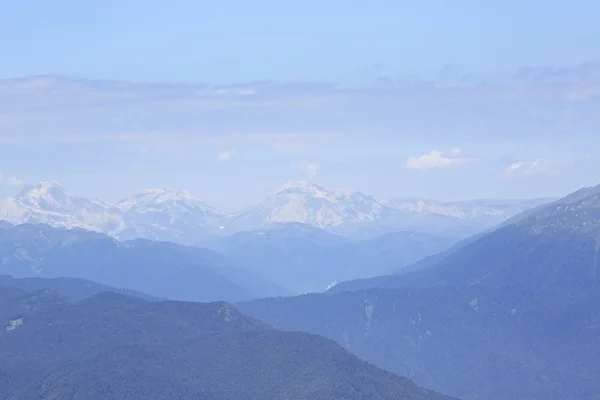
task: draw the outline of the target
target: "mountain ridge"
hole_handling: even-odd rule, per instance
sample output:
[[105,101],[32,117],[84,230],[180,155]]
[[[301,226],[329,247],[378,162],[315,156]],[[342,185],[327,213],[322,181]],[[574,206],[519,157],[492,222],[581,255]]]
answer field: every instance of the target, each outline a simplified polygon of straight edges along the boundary
[[480,200],[461,202],[436,202],[397,200],[383,201],[355,190],[328,189],[307,181],[291,181],[274,191],[262,202],[238,212],[228,213],[221,211],[183,190],[153,189],[143,189],[115,204],[71,195],[56,182],[44,182],[24,187],[18,195],[0,202],[0,218],[14,224],[31,223],[44,223],[57,227],[72,228],[76,227],[103,233],[121,240],[140,238],[194,245],[210,236],[227,235],[242,231],[264,229],[284,223],[302,223],[348,237],[362,235],[367,238],[399,230],[416,230],[434,233],[455,228],[455,236],[466,235],[498,223],[520,211],[546,201],[546,199],[528,200]]
[[122,242],[101,233],[77,229],[54,228],[48,225],[21,224],[0,226],[0,274],[7,274],[17,278],[55,278],[64,277],[84,279],[105,285],[142,292],[156,297],[191,301],[234,300],[284,294],[285,292],[265,278],[246,269],[240,268],[226,257],[212,250],[186,246],[167,242],[155,242],[145,239],[137,239]]

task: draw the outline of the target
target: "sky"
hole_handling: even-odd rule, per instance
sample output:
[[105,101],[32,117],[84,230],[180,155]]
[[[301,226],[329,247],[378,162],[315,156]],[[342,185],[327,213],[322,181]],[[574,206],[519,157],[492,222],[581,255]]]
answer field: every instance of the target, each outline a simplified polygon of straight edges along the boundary
[[[218,207],[230,211],[254,204],[288,180],[311,180],[328,187],[354,188],[379,197],[422,197],[451,200],[475,198],[527,198],[563,195],[580,187],[600,183],[600,62],[600,28],[594,16],[600,15],[600,3],[593,1],[429,1],[316,2],[243,1],[126,1],[82,2],[59,0],[53,1],[5,2],[0,18],[0,101],[0,196],[14,195],[25,184],[54,179],[74,194],[116,201],[146,186],[186,189]],[[525,67],[541,67],[527,74],[514,75]]]
[[382,68],[391,75],[431,75],[447,64],[463,65],[474,72],[484,74],[506,73],[523,66],[565,66],[597,58],[600,32],[596,17],[600,14],[600,3],[593,0],[511,0],[497,1],[461,0],[425,0],[421,1],[375,0],[367,2],[334,0],[322,1],[313,0],[295,1],[258,0],[250,2],[238,0],[209,1],[187,0],[110,0],[99,2],[29,0],[25,2],[3,1],[0,17],[0,49],[6,55],[0,64],[0,77],[6,78],[38,74],[57,73],[82,77],[152,81],[229,83],[259,80],[359,81],[370,77]]

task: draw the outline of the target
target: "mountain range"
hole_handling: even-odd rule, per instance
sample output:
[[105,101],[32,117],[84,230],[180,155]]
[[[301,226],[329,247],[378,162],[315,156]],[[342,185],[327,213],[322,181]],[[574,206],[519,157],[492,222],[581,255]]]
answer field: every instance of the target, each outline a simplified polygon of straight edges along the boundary
[[384,276],[370,280],[338,284],[326,293],[287,298],[265,299],[237,305],[241,310],[280,329],[305,331],[327,336],[374,364],[415,380],[419,384],[465,399],[590,400],[600,398],[600,369],[596,361],[600,351],[600,280],[598,255],[600,231],[600,186],[583,189],[564,198],[513,217],[497,228],[470,238],[435,256],[409,273]]
[[[372,364],[415,381],[419,385],[464,399],[591,400],[600,397],[600,370],[597,366],[600,331],[600,284],[598,242],[600,235],[600,186],[580,190],[564,198],[526,210],[507,219],[498,226],[456,243],[449,239],[442,249],[425,249],[422,253],[434,254],[402,270],[409,272],[335,284],[325,293],[282,298],[279,294],[301,291],[307,276],[322,286],[335,276],[345,279],[344,270],[377,268],[401,263],[401,243],[438,245],[442,238],[413,232],[396,232],[358,242],[305,223],[271,223],[268,229],[250,230],[208,240],[213,250],[142,239],[120,241],[101,233],[36,224],[13,225],[0,222],[0,272],[19,277],[53,277],[70,276],[100,283],[73,281],[16,280],[2,276],[0,283],[25,289],[28,293],[10,291],[0,305],[5,307],[6,332],[18,335],[31,319],[66,328],[56,334],[62,338],[74,334],[73,323],[66,320],[74,315],[87,326],[97,319],[116,318],[119,335],[127,332],[123,350],[142,340],[138,332],[155,332],[139,319],[119,314],[131,309],[134,315],[158,318],[159,331],[168,332],[159,307],[138,299],[96,293],[109,290],[144,298],[143,292],[155,297],[205,301],[226,298],[236,302],[239,311],[292,334],[302,331],[327,337]],[[23,343],[0,341],[1,359],[12,360],[1,370],[5,380],[13,382],[10,395],[24,399],[33,396],[71,395],[70,378],[89,382],[89,365],[105,360],[103,371],[118,370],[115,357],[103,351],[115,343],[109,331],[103,331],[111,338],[108,343],[97,337],[80,339],[88,343],[101,342],[98,353],[76,350],[65,357],[33,347],[42,369],[35,371],[33,357],[15,361],[13,352],[23,348]],[[160,353],[177,365],[190,365],[186,355],[170,347],[137,348],[125,353],[133,366],[138,361],[150,364],[151,368],[124,382],[107,375],[84,390],[112,390],[109,381],[120,390],[149,390],[144,383],[141,388],[128,386],[132,382],[159,381],[165,371],[151,361]],[[188,320],[204,313],[199,309],[186,311],[174,302],[161,303],[178,310],[165,319],[186,332]],[[83,300],[75,305],[36,289],[50,287]],[[167,378],[179,397],[189,395],[178,378]],[[212,341],[202,342],[225,353],[239,344],[227,340],[223,350]],[[190,352],[196,357],[214,357],[195,341],[201,347]],[[365,388],[359,392],[374,398],[388,396]],[[328,369],[320,371],[344,383],[346,378]],[[326,395],[335,398],[353,398],[335,389]],[[20,379],[32,372],[34,386],[24,385]],[[247,301],[266,293],[271,289],[276,297]],[[203,380],[193,386],[219,391]],[[55,374],[39,372],[51,365],[58,368]],[[308,346],[329,354],[323,346],[309,342]],[[190,329],[202,331],[202,326],[190,324]],[[236,330],[235,341],[246,336]],[[34,340],[29,332],[20,340]],[[276,285],[266,281],[265,276],[273,277]],[[435,395],[418,389],[421,396]],[[45,364],[46,356],[57,362]],[[34,322],[34,331],[44,330]],[[149,383],[155,393],[163,393]],[[79,314],[90,315],[89,322]],[[112,329],[110,324],[99,329]]]
[[163,242],[154,242],[144,239],[138,239],[122,242],[103,234],[79,229],[62,229],[40,224],[26,224],[14,226],[4,222],[0,227],[0,273],[19,278],[33,277],[44,278],[80,278],[119,288],[141,292],[157,297],[177,300],[200,301],[228,300],[233,301],[286,294],[286,292],[258,274],[238,266],[226,257],[211,250]]
[[69,229],[52,227],[44,224],[30,224],[12,225],[3,221],[0,225],[0,274],[9,274],[18,277],[59,277],[82,278],[125,289],[142,291],[155,296],[171,299],[200,301],[235,300],[323,291],[334,282],[370,277],[399,271],[407,265],[428,255],[443,251],[454,243],[454,239],[410,232],[396,232],[373,239],[355,242],[321,229],[301,224],[283,224],[268,230],[240,232],[229,236],[216,237],[205,243],[206,248],[142,239],[119,241],[106,235],[77,228]]
[[[18,276],[67,277],[91,279],[103,284],[143,291],[155,296],[184,300],[236,300],[277,295],[320,292],[339,282],[400,272],[406,266],[428,256],[444,251],[468,232],[476,231],[502,221],[521,210],[533,207],[546,200],[514,201],[484,200],[460,203],[446,203],[417,200],[398,200],[382,201],[353,190],[330,190],[302,180],[286,184],[258,205],[234,214],[222,212],[185,191],[170,191],[163,189],[145,189],[116,204],[69,195],[58,183],[50,182],[24,188],[15,198],[5,200],[0,206],[0,217],[15,224],[47,224],[40,231],[47,235],[78,237],[68,248],[60,244],[39,242],[39,234],[34,227],[11,227],[4,237],[31,234],[22,249],[11,242],[1,255],[6,261],[0,272]],[[148,257],[142,255],[144,247],[164,261],[159,268],[162,275],[169,269],[165,254],[172,256],[171,278],[161,283],[159,275],[146,273],[144,284],[109,271],[122,261],[125,269],[149,263]],[[203,283],[217,279],[202,275],[216,272],[222,284],[204,286],[195,294],[177,285],[189,277],[190,270],[178,271],[191,265],[210,266],[201,274]],[[95,272],[79,267],[84,260],[71,255],[94,242],[88,250],[95,255]],[[132,263],[108,258],[102,251],[109,247],[119,255],[134,254]],[[140,238],[155,242],[168,242],[213,250],[190,256],[192,248],[140,241]],[[31,260],[15,259],[16,251],[24,251]],[[39,245],[52,248],[35,256]],[[82,230],[108,235],[86,235]],[[27,268],[13,267],[25,263]],[[76,230],[70,234],[63,229]],[[47,230],[51,226],[60,231]],[[215,269],[215,265],[227,265]]]
[[360,360],[330,340],[306,333],[277,331],[258,321],[243,315],[228,303],[150,302],[112,292],[104,292],[75,303],[49,290],[26,291],[10,286],[0,286],[0,394],[0,398],[13,400],[40,399],[111,399],[130,400],[146,398],[161,400],[189,399],[226,400],[234,399],[317,400],[343,399],[348,400],[442,400],[451,398],[420,388],[408,379],[397,376]]
[[424,200],[399,199],[383,201],[354,190],[330,190],[309,182],[288,182],[258,205],[236,213],[222,212],[185,191],[171,191],[164,189],[145,189],[116,204],[69,195],[64,188],[55,182],[46,182],[26,187],[16,196],[0,202],[0,218],[13,224],[42,223],[57,227],[80,228],[105,234],[121,240],[140,238],[196,245],[212,237],[250,230],[265,229],[285,223],[300,223],[319,228],[347,237],[366,239],[394,231],[412,231],[452,237],[464,237],[495,225],[522,211],[550,201],[548,199],[528,200],[480,200],[460,202],[443,202]]
[[371,239],[359,240],[350,240],[322,229],[299,223],[287,223],[272,226],[268,229],[239,232],[229,236],[217,238],[204,245],[224,255],[234,263],[267,278],[290,293],[321,292],[338,282],[400,272],[407,266],[427,256],[441,252],[453,245],[456,240],[450,237],[406,231],[391,232]]

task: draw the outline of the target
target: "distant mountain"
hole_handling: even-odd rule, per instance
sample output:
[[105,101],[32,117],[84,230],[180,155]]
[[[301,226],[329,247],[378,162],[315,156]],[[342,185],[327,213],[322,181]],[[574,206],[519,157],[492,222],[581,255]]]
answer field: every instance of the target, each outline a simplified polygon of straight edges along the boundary
[[379,278],[376,283],[383,287],[351,288],[336,294],[337,286],[328,294],[264,300],[239,305],[242,311],[282,329],[302,330],[327,336],[377,365],[414,379],[418,383],[466,399],[502,400],[507,399],[595,399],[600,397],[600,368],[597,363],[600,346],[597,339],[600,334],[600,279],[598,254],[600,231],[600,186],[584,189],[562,199],[514,217],[498,228],[462,243],[440,256],[433,256],[427,268],[406,274]]
[[24,188],[16,197],[0,202],[0,219],[16,224],[41,223],[64,228],[80,228],[106,234],[121,240],[141,238],[193,245],[206,241],[211,237],[228,235],[242,231],[265,230],[287,223],[299,223],[328,231],[354,239],[368,239],[396,231],[413,231],[441,236],[464,237],[495,225],[523,210],[550,200],[480,200],[450,203],[418,200],[399,200],[383,201],[357,191],[328,189],[309,182],[300,181],[288,183],[257,205],[240,212],[230,214],[220,211],[185,191],[173,191],[165,189],[145,189],[116,204],[73,196],[56,182],[46,182]]
[[214,231],[225,214],[209,206],[197,198],[184,191],[169,191],[165,189],[151,189],[143,190],[115,205],[104,202],[69,195],[64,188],[55,182],[43,182],[38,185],[25,187],[15,198],[4,200],[0,206],[0,217],[7,221],[15,224],[32,223],[44,223],[55,227],[78,228],[99,232],[121,239],[145,238],[153,240],[163,240],[187,244],[191,244]]
[[552,201],[555,199],[546,198],[527,200],[517,200],[481,199],[465,201],[443,202],[432,200],[428,200],[397,198],[384,203],[394,209],[406,212],[418,213],[428,215],[435,215],[451,217],[470,220],[481,218],[488,218],[495,219],[495,222],[502,221],[508,216],[516,215],[521,212]]
[[200,399],[213,400],[241,399],[356,400],[440,400],[448,397],[420,388],[409,380],[379,369],[360,360],[329,340],[310,334],[280,332],[241,314],[228,303],[199,304],[176,302],[151,302],[107,292],[74,304],[48,291],[26,292],[10,287],[0,286],[0,322],[4,327],[0,332],[0,398],[13,400],[61,398],[112,399],[131,400],[145,398],[160,400]]
[[301,224],[288,223],[274,226],[270,229],[242,232],[216,240],[205,245],[223,254],[240,266],[266,277],[292,293],[321,292],[337,282],[363,277],[369,277],[393,272],[422,258],[446,249],[456,241],[452,238],[407,232],[397,232],[362,241],[352,241],[321,229]]
[[164,189],[147,189],[138,192],[131,197],[118,203],[118,207],[128,213],[135,222],[135,226],[139,236],[147,239],[169,241],[187,244],[194,244],[206,236],[217,233],[222,220],[228,215],[210,206],[198,198],[185,191],[171,191]]
[[289,182],[259,204],[235,215],[223,223],[226,231],[265,229],[277,224],[297,222],[317,227],[354,238],[365,239],[400,230],[409,230],[447,236],[464,237],[495,225],[524,210],[551,201],[551,199],[519,200],[478,200],[459,202],[442,202],[430,200],[407,199],[381,200],[354,190],[331,190],[309,182]]
[[57,293],[62,296],[67,298],[72,301],[79,301],[107,291],[140,298],[145,300],[154,301],[159,300],[158,298],[136,291],[112,287],[81,279],[73,278],[55,278],[51,279],[37,278],[28,278],[16,279],[7,275],[0,275],[0,286],[9,286],[17,288],[27,292],[33,292],[46,289]]
[[280,188],[259,204],[236,215],[230,222],[234,227],[234,231],[236,226],[250,227],[255,229],[267,227],[271,224],[276,224],[297,222],[321,228],[333,228],[349,222],[368,222],[377,220],[389,210],[380,202],[371,197],[356,191],[329,190],[321,186],[304,181],[290,182]]
[[457,237],[467,237],[495,226],[509,218],[523,211],[551,202],[553,199],[546,198],[527,200],[521,200],[479,199],[466,201],[444,202],[433,200],[427,200],[403,198],[393,199],[384,203],[395,211],[378,223],[382,228],[388,231],[395,226],[402,226],[406,229],[418,232],[425,232]]
[[116,206],[105,202],[77,197],[69,195],[64,188],[55,182],[44,182],[37,185],[26,186],[16,197],[2,201],[0,205],[0,218],[14,224],[35,223],[42,223],[57,227],[68,228],[78,228],[105,233],[110,236],[117,237],[122,235],[135,237],[136,233],[133,222],[125,212]]
[[182,300],[204,301],[225,300],[238,300],[286,293],[261,277],[237,267],[223,256],[210,250],[183,246],[165,242],[153,242],[141,239],[120,242],[105,235],[79,229],[67,230],[41,225],[0,226],[0,274],[8,274],[18,278],[29,277],[43,277],[47,278],[68,277],[86,279],[106,285],[143,292],[158,297]]
[[568,67],[525,67],[521,68],[514,74],[513,79],[515,83],[534,85],[570,85],[577,86],[595,84],[600,84],[600,59],[585,62],[576,66]]

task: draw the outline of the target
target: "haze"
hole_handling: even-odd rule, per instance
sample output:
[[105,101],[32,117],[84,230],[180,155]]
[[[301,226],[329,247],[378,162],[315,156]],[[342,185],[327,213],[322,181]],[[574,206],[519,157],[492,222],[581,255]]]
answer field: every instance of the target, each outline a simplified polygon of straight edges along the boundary
[[115,202],[144,187],[184,188],[217,207],[232,211],[252,205],[289,180],[310,180],[329,187],[354,188],[381,198],[415,197],[440,199],[556,197],[599,180],[600,167],[593,155],[599,148],[600,64],[597,60],[600,29],[592,18],[599,6],[593,2],[506,2],[487,8],[476,2],[379,2],[361,5],[336,2],[295,4],[223,2],[214,4],[179,1],[168,6],[160,2],[110,2],[95,5],[62,1],[25,6],[17,2],[6,6],[0,18],[0,47],[5,55],[0,66],[0,126],[3,198],[17,194],[19,184],[55,180],[76,194]]

